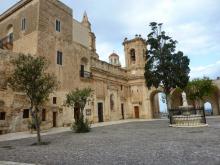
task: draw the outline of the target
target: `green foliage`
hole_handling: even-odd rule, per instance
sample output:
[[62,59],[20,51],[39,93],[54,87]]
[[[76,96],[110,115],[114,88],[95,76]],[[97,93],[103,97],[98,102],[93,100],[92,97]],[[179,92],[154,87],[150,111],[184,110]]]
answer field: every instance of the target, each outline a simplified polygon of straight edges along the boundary
[[187,85],[189,78],[188,73],[189,75],[190,70],[189,65],[190,59],[186,56],[184,56],[183,52],[180,51],[176,52],[176,47],[177,41],[174,40],[170,37],[165,34],[165,31],[161,31],[162,29],[162,24],[158,24],[154,22],[153,21],[150,25],[151,29],[151,33],[148,34],[148,38],[147,42],[149,47],[149,49],[146,54],[145,74],[146,84],[148,88],[154,87],[159,88],[157,87],[161,87],[163,88],[166,95],[170,93],[172,89],[178,87],[183,88]]
[[48,68],[49,64],[47,60],[43,57],[34,57],[30,55],[26,56],[27,55],[20,54],[18,58],[12,60],[12,64],[13,64],[15,68],[13,73],[10,77],[8,81],[11,88],[17,91],[25,92],[33,105],[38,106],[43,104],[48,98],[50,93],[51,93],[56,89],[57,85],[56,77],[52,74],[48,73],[46,73],[46,69]]
[[84,118],[81,114],[79,120],[75,121],[74,122],[71,128],[71,129],[77,133],[85,133],[90,132],[91,128],[91,125],[87,119],[85,121]]
[[92,89],[88,88],[85,88],[81,90],[77,89],[73,91],[71,91],[68,95],[67,93],[66,99],[66,104],[67,106],[71,106],[73,108],[79,108],[80,112],[80,116],[78,120],[77,118],[76,120],[72,126],[72,129],[76,131],[75,132],[79,133],[88,132],[90,131],[90,125],[88,121],[89,120],[84,120],[84,116],[83,111],[87,102],[89,97],[90,97],[92,93]]
[[49,65],[48,61],[43,57],[34,57],[30,55],[28,55],[20,54],[17,59],[12,60],[12,65],[13,63],[14,68],[13,72],[8,80],[9,85],[12,89],[16,91],[23,92],[26,94],[30,101],[30,110],[32,117],[33,122],[37,131],[37,136],[39,145],[41,143],[40,130],[40,111],[39,107],[43,105],[48,98],[50,93],[51,93],[56,89],[57,85],[56,77],[52,74],[46,73],[46,71]]
[[188,84],[185,89],[185,91],[187,94],[188,99],[192,100],[193,101],[197,101],[204,100],[206,96],[207,97],[211,96],[217,89],[217,87],[213,84],[212,80],[211,80],[207,77],[203,77],[205,78],[199,79],[200,78],[194,79],[188,83]]
[[72,91],[68,94],[67,93],[66,99],[67,97],[66,103],[68,106],[72,106],[74,109],[74,107],[78,107],[82,110],[83,110],[86,104],[86,103],[92,92],[93,91],[89,88],[85,88],[81,90],[80,90],[77,88],[76,90]]

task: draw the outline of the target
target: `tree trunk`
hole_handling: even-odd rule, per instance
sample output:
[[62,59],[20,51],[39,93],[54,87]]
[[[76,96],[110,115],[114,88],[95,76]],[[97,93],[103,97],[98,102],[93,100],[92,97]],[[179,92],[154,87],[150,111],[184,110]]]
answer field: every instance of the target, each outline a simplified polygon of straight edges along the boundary
[[197,101],[193,100],[193,106],[195,110],[196,108],[196,102]]
[[34,106],[31,107],[31,113],[33,121],[34,119],[34,123],[37,133],[37,144],[40,145],[41,143],[40,127],[40,121],[38,115],[38,108],[37,108]]
[[85,106],[86,105],[80,107],[80,114],[84,120],[84,110]]
[[39,111],[39,110],[36,106],[35,115],[35,122],[36,120],[35,124],[37,133],[37,142],[39,146],[41,143],[40,127],[40,119],[38,115]]
[[37,137],[37,142],[39,146],[41,144],[41,140],[40,129],[40,125],[38,121],[36,125]]
[[170,94],[165,94],[166,96],[166,102],[167,106],[168,118],[171,125],[172,123],[172,117],[170,116],[172,116],[170,111],[171,107],[171,98]]
[[171,95],[170,94],[166,94],[166,97],[167,107],[168,112],[170,108],[171,110]]

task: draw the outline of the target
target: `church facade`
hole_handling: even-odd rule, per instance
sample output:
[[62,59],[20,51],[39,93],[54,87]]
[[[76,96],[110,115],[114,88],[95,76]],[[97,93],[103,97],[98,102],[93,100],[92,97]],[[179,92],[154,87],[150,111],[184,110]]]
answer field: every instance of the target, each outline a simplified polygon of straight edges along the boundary
[[[12,68],[9,61],[20,53],[29,54],[36,56],[44,56],[51,62],[48,71],[55,74],[59,83],[59,88],[50,96],[49,100],[42,109],[42,128],[47,129],[54,127],[69,126],[74,120],[74,112],[76,116],[76,110],[65,106],[66,94],[77,88],[81,89],[89,87],[94,91],[85,108],[85,115],[92,123],[99,122],[110,121],[133,118],[139,118],[150,119],[158,117],[159,113],[159,105],[158,101],[154,96],[162,90],[155,89],[147,90],[144,77],[145,53],[147,48],[146,41],[139,34],[130,40],[126,38],[123,42],[126,66],[122,68],[117,53],[112,53],[109,57],[109,62],[101,61],[96,51],[96,36],[92,31],[90,22],[85,12],[81,23],[73,18],[73,10],[58,0],[22,0],[0,15],[0,133],[24,131],[28,130],[28,125],[30,120],[29,105],[26,96],[22,93],[15,92],[10,89],[5,82]],[[218,95],[214,96],[214,114],[219,114],[220,101]],[[178,97],[173,97],[173,106],[178,106],[181,102],[178,98],[180,94],[174,92]]]

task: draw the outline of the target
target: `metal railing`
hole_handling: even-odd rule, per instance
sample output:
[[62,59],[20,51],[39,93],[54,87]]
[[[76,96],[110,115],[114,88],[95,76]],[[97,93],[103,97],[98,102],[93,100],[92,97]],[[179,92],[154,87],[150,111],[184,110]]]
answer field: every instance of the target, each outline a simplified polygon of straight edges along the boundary
[[169,111],[169,115],[170,123],[171,125],[176,124],[178,124],[177,121],[180,122],[184,122],[189,125],[193,123],[199,123],[206,124],[206,117],[204,107],[197,108],[191,107],[190,108],[186,108],[182,109],[183,108],[170,109]]
[[80,77],[85,78],[92,78],[92,73],[90,72],[84,71],[80,71]]

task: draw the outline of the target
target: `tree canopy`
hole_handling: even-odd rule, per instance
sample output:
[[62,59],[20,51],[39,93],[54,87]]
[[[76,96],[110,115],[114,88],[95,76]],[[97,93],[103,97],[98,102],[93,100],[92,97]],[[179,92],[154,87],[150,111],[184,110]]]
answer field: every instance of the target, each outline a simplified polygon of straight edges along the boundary
[[187,94],[188,99],[189,99],[195,103],[195,102],[200,101],[204,101],[205,98],[211,96],[217,89],[218,88],[214,85],[212,80],[207,77],[205,77],[201,79],[198,78],[194,79],[188,83],[185,89],[185,91]]
[[72,129],[76,131],[75,132],[79,133],[83,133],[91,131],[90,130],[90,125],[88,119],[84,120],[84,114],[83,114],[85,106],[88,100],[92,93],[92,89],[90,88],[86,88],[82,89],[76,89],[72,91],[68,94],[66,96],[66,105],[71,107],[76,108],[77,112],[77,114],[79,109],[79,116],[75,116],[76,115],[74,112],[74,115],[75,120],[72,126]]
[[85,88],[81,90],[77,88],[77,89],[72,91],[68,94],[66,96],[67,100],[66,98],[66,103],[68,106],[77,107],[81,109],[82,110],[83,110],[86,104],[86,103],[92,92],[92,89],[90,88]]
[[12,62],[14,69],[8,80],[9,85],[13,90],[23,92],[26,94],[29,99],[31,105],[30,106],[30,111],[36,127],[38,135],[38,143],[41,143],[40,132],[40,123],[39,114],[40,110],[39,107],[43,105],[48,98],[50,94],[51,93],[56,89],[57,85],[56,77],[52,74],[51,73],[47,73],[46,71],[49,65],[48,61],[43,57],[39,56],[40,57],[34,57],[30,55],[19,54],[18,58],[13,59]]
[[173,88],[179,87],[183,89],[187,84],[189,79],[189,74],[190,70],[189,65],[190,61],[188,57],[184,55],[184,53],[180,51],[176,51],[176,47],[177,41],[173,40],[170,36],[166,35],[165,31],[162,31],[162,25],[161,23],[159,24],[155,22],[151,22],[153,23],[150,23],[151,31],[148,35],[148,41],[147,39],[148,49],[146,55],[145,73],[144,75],[146,80],[146,84],[148,88],[154,87],[159,88],[157,87],[161,87],[163,88],[166,95],[170,93]]

